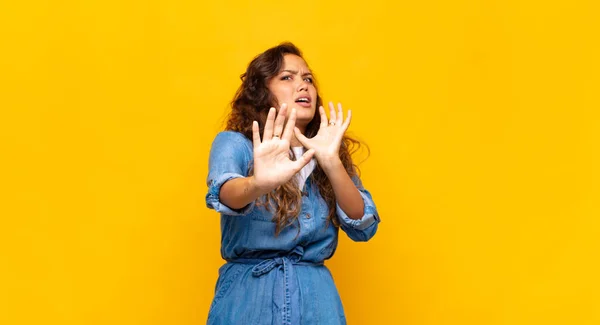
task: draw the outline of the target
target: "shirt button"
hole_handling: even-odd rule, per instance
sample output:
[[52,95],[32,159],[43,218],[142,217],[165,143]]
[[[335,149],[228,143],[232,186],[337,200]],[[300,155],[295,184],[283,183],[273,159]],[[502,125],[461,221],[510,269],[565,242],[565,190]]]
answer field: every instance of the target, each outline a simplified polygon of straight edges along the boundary
[[306,213],[305,217],[306,219],[310,219],[311,217],[309,213]]

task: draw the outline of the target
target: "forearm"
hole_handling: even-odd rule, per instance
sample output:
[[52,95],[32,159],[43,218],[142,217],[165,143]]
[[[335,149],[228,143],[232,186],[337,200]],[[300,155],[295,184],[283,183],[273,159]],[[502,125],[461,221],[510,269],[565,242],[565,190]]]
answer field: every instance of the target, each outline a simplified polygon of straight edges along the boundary
[[222,185],[219,196],[222,203],[233,209],[239,209],[243,208],[261,196],[267,193],[257,187],[254,181],[254,176],[247,177],[243,177],[235,178]]
[[332,185],[335,194],[336,200],[339,206],[350,219],[360,219],[364,213],[364,203],[361,195],[339,159],[335,159],[330,162],[322,166],[328,178]]

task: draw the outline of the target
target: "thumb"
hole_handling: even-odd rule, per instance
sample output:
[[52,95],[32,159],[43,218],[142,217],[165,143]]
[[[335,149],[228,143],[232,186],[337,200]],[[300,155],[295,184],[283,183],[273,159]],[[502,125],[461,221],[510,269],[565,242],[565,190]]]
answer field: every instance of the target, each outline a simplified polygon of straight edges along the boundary
[[309,148],[310,148],[308,138],[305,137],[300,130],[296,127],[294,127],[294,133],[296,137],[304,147]]
[[300,158],[294,162],[294,168],[297,172],[302,169],[305,165],[309,163],[314,155],[315,151],[314,149],[309,149],[311,150],[306,151]]

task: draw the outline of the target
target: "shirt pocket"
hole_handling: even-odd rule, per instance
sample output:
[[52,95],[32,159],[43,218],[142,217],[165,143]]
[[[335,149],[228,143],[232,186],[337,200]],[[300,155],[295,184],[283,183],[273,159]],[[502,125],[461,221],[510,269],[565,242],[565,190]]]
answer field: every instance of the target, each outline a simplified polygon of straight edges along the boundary
[[327,220],[329,217],[329,209],[327,204],[325,200],[319,195],[314,200],[314,213],[322,220]]
[[261,205],[255,205],[255,207],[251,212],[249,217],[253,220],[257,221],[268,222],[275,222],[273,221],[274,213],[275,208],[270,209],[274,211],[268,211],[265,206]]

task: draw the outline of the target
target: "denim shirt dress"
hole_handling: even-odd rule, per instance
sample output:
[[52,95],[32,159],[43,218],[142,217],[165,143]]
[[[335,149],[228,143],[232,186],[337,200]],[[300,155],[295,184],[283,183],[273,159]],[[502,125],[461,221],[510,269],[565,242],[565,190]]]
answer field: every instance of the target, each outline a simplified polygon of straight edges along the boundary
[[339,227],[354,241],[367,241],[376,234],[380,220],[370,193],[364,188],[358,177],[352,178],[364,201],[364,215],[358,220],[351,219],[336,205],[336,215],[342,225],[336,228],[331,222],[327,223],[328,206],[309,176],[303,188],[301,211],[295,224],[284,228],[275,238],[275,224],[272,220],[274,213],[252,203],[241,209],[231,209],[221,202],[219,196],[221,186],[229,180],[239,177],[246,177],[253,160],[253,142],[240,133],[231,131],[219,132],[212,144],[209,161],[209,173],[207,178],[208,192],[206,199],[206,206],[220,213],[221,237],[221,254],[226,263],[220,267],[214,296],[209,312],[207,324],[277,325],[322,324],[346,324],[343,307],[331,274],[323,261],[331,258],[337,248]]

